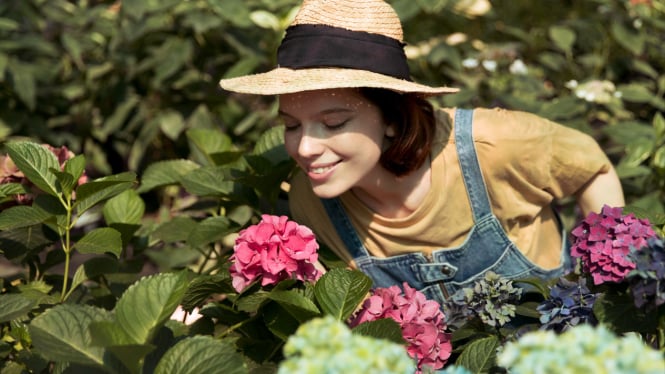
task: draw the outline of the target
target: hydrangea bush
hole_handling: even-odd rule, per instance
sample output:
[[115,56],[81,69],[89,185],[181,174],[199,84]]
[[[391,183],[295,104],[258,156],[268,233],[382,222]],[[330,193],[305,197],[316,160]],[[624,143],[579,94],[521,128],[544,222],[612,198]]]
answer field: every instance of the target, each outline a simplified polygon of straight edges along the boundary
[[579,325],[559,334],[552,331],[543,331],[531,332],[524,335],[517,341],[506,343],[498,355],[498,364],[515,374],[530,374],[534,373],[551,374],[567,373],[572,374],[613,374],[617,373],[630,374],[656,374],[665,372],[665,361],[662,353],[644,344],[638,336],[633,334],[618,336],[603,326]]
[[351,322],[352,327],[366,322],[389,318],[397,322],[402,330],[402,334],[408,345],[407,350],[410,356],[417,361],[418,373],[422,371],[442,368],[451,354],[452,349],[444,315],[439,304],[435,301],[426,299],[424,294],[412,288],[406,282],[402,284],[403,290],[398,286],[393,286],[386,288],[378,288],[373,291],[371,296],[366,300],[358,314]]
[[295,333],[289,337],[284,347],[285,360],[279,364],[278,374],[285,374],[300,373],[304,374],[339,373],[414,374],[414,363],[407,353],[403,345],[383,339],[377,339],[353,333],[346,324],[330,316],[321,318],[316,318],[301,325]]

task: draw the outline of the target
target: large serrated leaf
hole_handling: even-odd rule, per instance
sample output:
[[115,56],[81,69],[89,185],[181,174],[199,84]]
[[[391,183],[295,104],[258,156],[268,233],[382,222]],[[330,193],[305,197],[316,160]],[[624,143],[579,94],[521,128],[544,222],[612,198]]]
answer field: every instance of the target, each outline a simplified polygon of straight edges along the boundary
[[31,322],[29,329],[36,351],[47,360],[70,362],[88,365],[104,365],[104,348],[91,345],[92,341],[88,328],[92,322],[105,320],[110,318],[110,312],[103,309],[86,305],[70,304],[64,304],[53,307],[37,317]]
[[269,293],[268,297],[272,300],[276,302],[297,320],[302,323],[314,317],[322,315],[319,309],[313,301],[305,296],[302,291],[294,290],[274,290]]
[[314,289],[315,296],[324,314],[332,316],[341,321],[346,320],[353,312],[360,303],[367,295],[372,285],[371,279],[360,271],[338,268],[329,271],[322,276],[317,282]]
[[475,340],[467,345],[456,361],[455,365],[463,366],[473,373],[487,372],[491,367],[495,365],[496,359],[496,351],[500,344],[500,342],[495,335]]
[[213,166],[207,166],[194,170],[187,175],[187,178],[182,181],[182,184],[189,193],[200,196],[225,196],[232,193],[234,185],[232,181],[227,180],[227,176],[225,174],[225,168]]
[[224,237],[238,230],[238,226],[230,221],[227,217],[221,216],[210,217],[198,223],[191,232],[187,239],[189,245],[195,248],[201,247],[207,244],[220,240]]
[[166,352],[158,364],[155,370],[154,374],[169,374],[173,373],[184,374],[214,373],[235,374],[240,374],[249,373],[241,354],[237,352],[233,345],[224,341],[220,341],[208,336],[195,336],[181,341]]
[[26,315],[29,312],[37,305],[37,300],[28,298],[21,294],[4,294],[0,296],[0,323],[7,322]]
[[30,206],[14,206],[0,212],[0,230],[9,230],[19,228],[32,226],[43,222],[53,216],[51,214],[41,209],[37,209]]
[[122,251],[122,242],[121,233],[113,228],[106,227],[102,227],[93,230],[87,233],[75,243],[74,248],[81,253],[88,254],[98,254],[111,253],[119,258]]
[[139,195],[135,190],[127,190],[108,200],[104,206],[103,211],[103,215],[106,223],[110,225],[115,223],[130,224],[140,224],[145,212],[145,204]]
[[136,174],[133,172],[126,172],[98,179],[79,186],[76,191],[76,202],[74,205],[79,215],[98,203],[117,195],[132,187],[136,180]]
[[235,293],[235,291],[231,284],[231,279],[228,273],[221,273],[223,274],[205,275],[199,275],[190,284],[182,301],[183,309],[188,311],[192,310],[196,307],[203,305],[212,295],[217,294]]
[[168,185],[179,183],[185,175],[193,170],[197,169],[201,166],[189,160],[171,160],[167,161],[155,162],[148,166],[141,179],[141,184],[137,191],[140,193],[147,192],[155,188]]
[[144,344],[149,342],[155,330],[168,319],[176,309],[185,294],[188,284],[186,271],[178,273],[163,273],[143,278],[128,288],[117,303],[115,311],[117,323],[131,338],[135,344]]
[[260,155],[271,161],[272,164],[275,165],[283,161],[289,160],[290,158],[284,147],[283,137],[284,135],[284,126],[276,126],[270,128],[262,134],[253,150],[253,155]]
[[12,160],[16,165],[30,181],[43,191],[54,196],[58,194],[58,190],[56,186],[56,177],[50,170],[55,169],[60,170],[59,162],[54,154],[42,146],[32,142],[23,141],[19,142],[11,142],[6,145],[8,153]]
[[400,325],[396,321],[391,318],[383,318],[376,320],[363,323],[351,329],[353,333],[378,339],[384,339],[401,344],[406,344]]

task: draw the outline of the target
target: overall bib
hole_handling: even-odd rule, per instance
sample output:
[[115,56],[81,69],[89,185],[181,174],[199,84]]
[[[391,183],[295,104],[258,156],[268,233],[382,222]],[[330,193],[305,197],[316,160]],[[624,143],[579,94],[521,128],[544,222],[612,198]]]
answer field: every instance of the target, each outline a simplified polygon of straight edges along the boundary
[[509,279],[534,277],[545,278],[560,277],[570,266],[569,247],[566,240],[565,232],[562,228],[563,246],[560,267],[549,270],[542,269],[529,261],[507,236],[499,221],[493,214],[477,157],[472,136],[472,110],[457,109],[455,116],[454,136],[463,177],[472,212],[474,224],[463,243],[459,247],[444,248],[433,251],[430,257],[420,253],[412,253],[384,258],[372,257],[362,243],[351,223],[341,203],[337,198],[321,200],[338,234],[345,244],[359,269],[373,280],[373,288],[381,288],[396,285],[401,287],[403,282],[420,291],[429,299],[437,300],[442,306],[445,299],[459,289],[471,286],[489,270]]

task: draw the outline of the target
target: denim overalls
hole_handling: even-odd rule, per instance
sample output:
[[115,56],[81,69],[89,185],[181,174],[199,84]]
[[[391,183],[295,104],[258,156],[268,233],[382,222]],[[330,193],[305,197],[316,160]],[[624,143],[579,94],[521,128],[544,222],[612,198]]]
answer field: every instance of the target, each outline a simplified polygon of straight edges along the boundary
[[468,234],[463,244],[457,247],[434,250],[430,257],[418,252],[384,258],[372,257],[362,244],[338,198],[321,200],[338,234],[344,242],[359,269],[372,278],[374,288],[401,285],[406,282],[440,304],[460,288],[468,287],[490,270],[507,278],[513,279],[530,277],[551,278],[561,276],[570,264],[569,248],[563,231],[562,265],[556,269],[547,270],[540,268],[528,260],[508,238],[497,218],[493,215],[473,143],[472,134],[472,110],[456,109],[454,135],[463,177],[472,210],[474,225]]

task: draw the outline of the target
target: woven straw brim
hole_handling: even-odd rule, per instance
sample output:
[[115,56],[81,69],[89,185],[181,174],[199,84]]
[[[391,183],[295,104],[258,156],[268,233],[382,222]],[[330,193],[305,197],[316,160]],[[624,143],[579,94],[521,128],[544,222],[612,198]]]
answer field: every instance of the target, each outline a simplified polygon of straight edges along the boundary
[[275,95],[325,89],[366,87],[386,89],[406,93],[417,93],[427,96],[459,92],[458,88],[442,87],[432,87],[380,74],[362,70],[337,68],[317,68],[299,69],[277,68],[268,72],[226,79],[222,79],[219,83],[223,89],[239,93],[262,95]]

